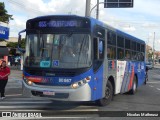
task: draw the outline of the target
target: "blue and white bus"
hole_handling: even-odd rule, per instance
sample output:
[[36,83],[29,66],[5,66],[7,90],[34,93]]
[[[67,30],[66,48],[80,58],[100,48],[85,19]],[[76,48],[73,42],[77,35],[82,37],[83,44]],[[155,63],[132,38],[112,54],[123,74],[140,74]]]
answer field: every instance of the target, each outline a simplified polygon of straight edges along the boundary
[[109,104],[115,94],[124,93],[128,92],[134,94],[139,86],[141,86],[145,81],[145,42],[121,31],[116,29],[101,22],[95,19],[87,17],[82,17],[74,15],[55,15],[51,16],[43,16],[28,20],[26,24],[26,29],[19,33],[19,44],[21,40],[21,33],[26,32],[26,46],[24,51],[19,45],[19,50],[24,53],[23,84],[23,95],[30,96],[50,97],[56,100],[73,101],[94,101],[102,106]]

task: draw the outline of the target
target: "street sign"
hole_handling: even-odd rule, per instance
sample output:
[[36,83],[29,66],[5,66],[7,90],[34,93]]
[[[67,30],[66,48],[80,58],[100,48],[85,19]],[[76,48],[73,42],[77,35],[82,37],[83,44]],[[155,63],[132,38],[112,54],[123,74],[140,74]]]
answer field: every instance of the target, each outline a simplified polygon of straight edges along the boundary
[[9,37],[9,29],[6,25],[5,26],[3,22],[3,25],[1,21],[0,23],[0,39],[8,39]]
[[104,3],[104,8],[132,8],[133,6],[133,1],[135,0],[105,0]]

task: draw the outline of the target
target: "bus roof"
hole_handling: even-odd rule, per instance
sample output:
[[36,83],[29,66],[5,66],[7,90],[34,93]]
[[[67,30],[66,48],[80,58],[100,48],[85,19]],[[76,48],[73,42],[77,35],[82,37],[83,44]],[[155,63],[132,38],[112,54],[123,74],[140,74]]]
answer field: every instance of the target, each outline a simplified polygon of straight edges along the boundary
[[[46,16],[38,16],[39,17],[33,18],[33,19],[36,19],[39,18],[39,19],[48,18],[49,16],[51,19],[52,17],[69,17],[70,16],[70,17],[76,17],[76,18],[85,18],[85,17],[82,16],[77,16],[77,15],[46,15]],[[86,17],[86,18],[88,18]]]
[[141,43],[145,43],[145,41],[131,35],[122,31],[111,26],[107,24],[105,24],[105,23],[98,20],[94,18],[89,17],[92,21],[98,25],[103,26],[101,27],[107,28],[117,33],[118,34],[119,34],[125,37],[136,41]]
[[40,16],[29,20],[38,19],[44,19],[50,17],[50,18],[55,17],[70,17],[83,18],[87,18],[91,20],[92,22],[105,28],[107,28],[117,33],[118,34],[119,34],[129,39],[130,39],[134,40],[138,42],[144,43],[146,42],[129,34],[124,32],[109,25],[104,23],[105,22],[102,22],[94,18],[90,17],[86,17],[74,15],[49,15],[45,16]]

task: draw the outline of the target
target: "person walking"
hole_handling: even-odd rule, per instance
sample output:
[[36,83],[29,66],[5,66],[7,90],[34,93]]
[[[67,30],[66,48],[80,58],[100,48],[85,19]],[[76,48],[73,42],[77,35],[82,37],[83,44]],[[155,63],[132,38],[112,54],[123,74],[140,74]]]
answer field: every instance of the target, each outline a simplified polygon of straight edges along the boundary
[[6,61],[4,60],[2,60],[0,66],[0,87],[1,99],[4,99],[5,97],[5,88],[8,81],[8,77],[10,73],[10,68],[6,66]]
[[146,66],[146,70],[144,71],[146,71],[145,76],[145,80],[144,84],[146,84],[148,80],[148,70],[149,70],[148,66]]

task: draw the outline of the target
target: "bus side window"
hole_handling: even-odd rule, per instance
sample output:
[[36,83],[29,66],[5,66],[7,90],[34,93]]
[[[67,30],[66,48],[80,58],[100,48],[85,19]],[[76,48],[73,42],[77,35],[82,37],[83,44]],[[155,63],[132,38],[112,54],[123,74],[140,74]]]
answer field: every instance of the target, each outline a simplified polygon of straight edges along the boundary
[[124,59],[124,49],[120,48],[118,48],[117,51],[117,59]]
[[125,59],[129,60],[130,58],[131,60],[131,52],[128,50],[126,50],[125,53]]
[[111,58],[111,51],[110,47],[107,47],[107,57],[110,58]]
[[104,57],[104,41],[100,39],[99,42],[99,59],[103,59]]
[[116,59],[116,48],[113,46],[109,46],[108,44],[107,51],[107,55],[108,59]]

